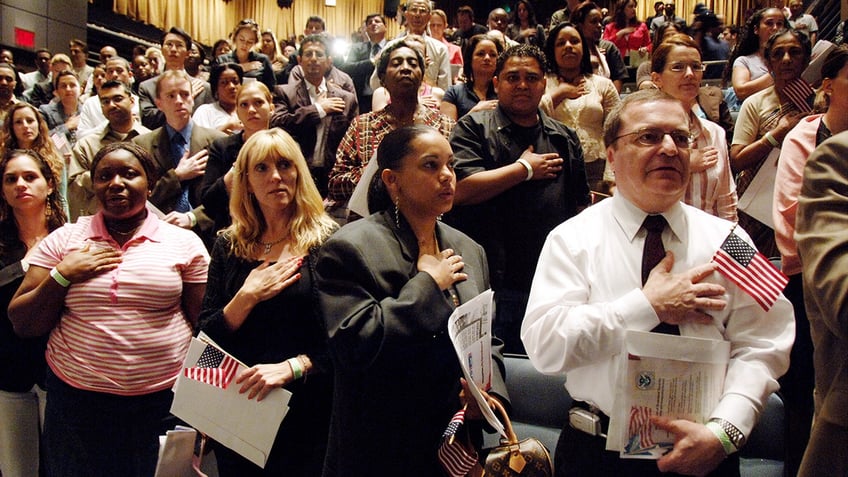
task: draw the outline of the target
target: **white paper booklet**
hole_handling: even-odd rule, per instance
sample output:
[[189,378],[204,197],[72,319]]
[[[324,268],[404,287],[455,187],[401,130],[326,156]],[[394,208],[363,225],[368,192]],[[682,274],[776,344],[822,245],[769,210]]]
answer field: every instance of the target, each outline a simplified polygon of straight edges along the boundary
[[625,336],[624,350],[621,357],[623,364],[619,378],[613,413],[610,418],[607,448],[620,451],[621,458],[658,459],[674,446],[674,436],[653,426],[650,421],[651,416],[661,416],[704,423],[720,400],[730,352],[730,342],[724,341],[628,330]]
[[247,399],[247,394],[238,393],[240,386],[235,384],[235,376],[247,367],[225,352],[206,335],[201,333],[198,338],[193,338],[180,374],[174,387],[175,395],[170,412],[200,431],[261,467],[264,468],[280,425],[288,410],[288,405],[292,393],[282,388],[274,389],[261,401]]
[[492,290],[486,290],[474,298],[456,308],[449,319],[448,326],[448,331],[462,368],[466,382],[476,384],[469,387],[483,414],[489,424],[502,435],[506,435],[503,425],[485,401],[480,389],[487,391],[491,386],[492,368],[491,333],[494,307]]

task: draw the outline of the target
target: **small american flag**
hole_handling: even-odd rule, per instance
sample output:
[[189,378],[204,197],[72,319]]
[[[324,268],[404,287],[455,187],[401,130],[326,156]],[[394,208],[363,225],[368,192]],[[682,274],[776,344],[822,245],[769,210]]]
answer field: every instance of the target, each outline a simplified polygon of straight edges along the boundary
[[450,477],[464,477],[474,466],[477,462],[478,457],[476,451],[472,449],[469,451],[463,443],[454,437],[464,422],[465,407],[456,413],[452,418],[442,436],[443,441],[438,450],[438,457],[440,462]]
[[796,78],[785,85],[782,92],[787,96],[792,103],[799,111],[807,113],[812,111],[812,108],[807,101],[810,96],[815,92],[811,85],[802,78]]
[[653,426],[649,420],[653,414],[652,409],[646,406],[631,406],[628,435],[631,436],[639,435],[639,444],[643,450],[655,445],[652,435]]
[[212,345],[207,345],[194,367],[184,369],[184,373],[186,377],[214,386],[225,389],[234,377],[238,369],[239,363],[233,358]]
[[753,298],[767,312],[778,298],[788,282],[788,278],[771,264],[764,256],[738,236],[731,230],[729,235],[716,253],[712,260],[718,264],[718,271],[738,286]]

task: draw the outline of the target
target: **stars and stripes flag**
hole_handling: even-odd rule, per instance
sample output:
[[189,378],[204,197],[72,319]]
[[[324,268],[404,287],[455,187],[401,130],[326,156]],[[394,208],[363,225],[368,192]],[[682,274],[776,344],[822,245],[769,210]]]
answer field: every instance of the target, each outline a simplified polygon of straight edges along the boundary
[[732,230],[712,259],[717,264],[719,272],[732,281],[755,300],[765,311],[769,310],[785,287],[789,278],[776,268],[761,254],[738,236]]
[[465,407],[456,413],[452,418],[442,436],[443,441],[438,450],[438,458],[443,467],[451,477],[464,477],[474,466],[477,462],[478,457],[476,451],[471,448],[470,453],[461,439],[455,439],[456,434],[464,423]]
[[239,366],[239,362],[214,346],[207,344],[205,348],[194,367],[188,367],[184,369],[184,375],[189,378],[214,386],[225,389],[235,376]]
[[810,96],[814,94],[814,90],[810,84],[802,78],[799,77],[787,83],[782,90],[783,92],[797,109],[802,112],[812,112],[812,107],[807,101]]

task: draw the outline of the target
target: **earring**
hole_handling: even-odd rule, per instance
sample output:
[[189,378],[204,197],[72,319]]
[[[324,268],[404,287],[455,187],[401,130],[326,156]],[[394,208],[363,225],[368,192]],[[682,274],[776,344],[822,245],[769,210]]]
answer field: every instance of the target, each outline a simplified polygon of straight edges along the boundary
[[50,200],[46,201],[45,214],[45,216],[49,218],[52,217],[53,213],[53,210],[50,201],[48,201]]
[[396,226],[399,230],[400,226],[399,215],[400,215],[399,208],[399,198],[396,198],[394,203],[395,207],[395,218]]

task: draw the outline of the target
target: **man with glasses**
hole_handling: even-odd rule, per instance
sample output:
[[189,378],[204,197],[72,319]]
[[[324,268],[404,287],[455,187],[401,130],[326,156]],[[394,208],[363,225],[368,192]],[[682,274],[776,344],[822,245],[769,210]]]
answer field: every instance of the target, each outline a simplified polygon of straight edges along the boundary
[[494,323],[494,334],[505,341],[505,352],[523,353],[519,332],[537,259],[547,234],[556,226],[579,212],[590,202],[581,145],[575,131],[544,114],[538,107],[546,88],[545,56],[538,47],[522,44],[506,50],[498,59],[493,84],[498,97],[498,108],[469,114],[460,119],[454,128],[450,140],[454,152],[457,181],[454,211],[445,219],[483,245],[487,255],[492,286],[495,292],[497,314]]
[[[73,148],[73,153],[68,170],[68,200],[71,222],[76,222],[78,217],[96,213],[99,207],[99,201],[95,198],[89,169],[92,161],[97,152],[110,143],[121,141],[129,141],[138,136],[151,131],[140,124],[137,114],[137,100],[126,81],[115,77],[108,77],[101,87],[96,98],[101,109],[101,115],[107,119],[107,123],[79,140]],[[114,57],[107,64],[120,60],[126,61],[119,57]]]
[[[80,114],[80,121],[77,133],[77,138],[80,139],[90,134],[97,134],[99,128],[105,126],[107,119],[103,110],[100,97],[98,95],[88,98],[83,104]],[[133,80],[133,74],[129,62],[123,58],[118,56],[114,56],[103,63],[106,71],[106,80],[117,80],[131,87]],[[135,118],[140,118],[139,99],[134,93],[133,98],[132,113]]]
[[[666,471],[689,475],[740,476],[738,454],[771,393],[778,389],[777,378],[786,371],[795,332],[791,304],[780,294],[768,312],[740,288],[720,274],[711,259],[733,229],[740,243],[752,244],[747,234],[734,224],[681,203],[689,180],[690,162],[688,113],[679,101],[657,90],[647,90],[628,95],[607,119],[604,133],[608,160],[616,173],[616,194],[552,230],[540,255],[521,335],[534,367],[546,374],[567,376],[566,388],[590,426],[564,427],[556,450],[557,476],[576,475],[659,476]],[[700,422],[653,417],[651,423],[673,435],[675,447],[658,460],[620,459],[618,444],[605,438],[621,371],[622,349],[625,330],[656,331],[730,342],[730,357],[718,405]]]
[[[162,52],[165,61],[164,70],[185,71],[185,63],[192,45],[192,39],[185,31],[177,27],[173,27],[162,36]],[[140,100],[141,120],[143,125],[152,130],[163,126],[166,121],[164,113],[158,109],[155,103],[156,96],[156,86],[158,75],[142,82],[138,88],[138,95]],[[203,104],[214,102],[209,83],[201,79],[189,76],[195,109]]]
[[300,146],[316,185],[323,198],[327,196],[328,175],[335,161],[336,151],[353,118],[358,114],[357,100],[354,94],[325,79],[325,75],[333,63],[325,35],[307,35],[300,45],[298,61],[303,70],[304,75],[302,79],[275,88],[275,110],[270,123],[270,127],[279,127],[290,133]]

